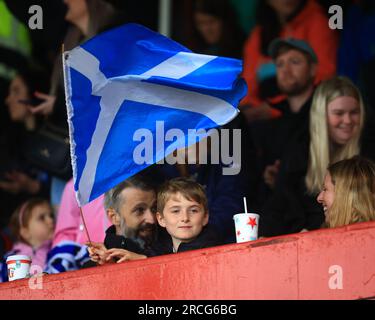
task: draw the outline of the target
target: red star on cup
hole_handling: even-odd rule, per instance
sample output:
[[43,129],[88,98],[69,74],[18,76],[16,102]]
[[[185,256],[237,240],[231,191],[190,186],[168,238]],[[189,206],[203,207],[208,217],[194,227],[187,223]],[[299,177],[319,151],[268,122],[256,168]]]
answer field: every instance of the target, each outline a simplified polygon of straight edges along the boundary
[[241,233],[240,230],[238,230],[237,233],[238,237]]
[[257,226],[256,222],[256,218],[253,218],[249,217],[249,222],[248,220],[247,225],[249,225],[253,228],[252,229],[256,226]]

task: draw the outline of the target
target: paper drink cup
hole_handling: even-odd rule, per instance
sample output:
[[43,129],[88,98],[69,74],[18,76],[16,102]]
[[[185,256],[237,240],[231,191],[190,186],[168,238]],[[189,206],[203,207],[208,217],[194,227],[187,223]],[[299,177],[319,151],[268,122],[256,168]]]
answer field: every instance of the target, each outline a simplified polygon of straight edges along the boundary
[[31,263],[31,259],[29,256],[23,255],[12,255],[7,258],[6,261],[8,273],[8,277],[9,281],[11,281],[25,278],[29,276],[29,272]]
[[239,243],[256,240],[258,239],[258,231],[259,219],[259,215],[254,213],[240,213],[233,216],[233,217],[235,224],[236,238],[236,242]]

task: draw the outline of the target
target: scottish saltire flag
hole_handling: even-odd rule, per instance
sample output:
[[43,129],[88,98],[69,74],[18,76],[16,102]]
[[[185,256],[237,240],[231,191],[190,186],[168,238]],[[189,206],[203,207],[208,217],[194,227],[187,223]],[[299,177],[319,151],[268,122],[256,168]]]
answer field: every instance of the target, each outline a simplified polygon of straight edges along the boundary
[[[237,115],[239,101],[245,96],[247,88],[245,82],[238,77],[242,70],[242,61],[233,59],[196,54],[179,44],[142,26],[134,24],[127,24],[96,36],[82,45],[64,54],[64,74],[72,159],[74,184],[78,201],[81,206],[94,199],[119,183],[150,165],[161,160],[172,151],[187,146],[186,139],[189,129],[210,129],[227,123]],[[153,151],[146,154],[147,160],[143,163],[134,160],[134,151],[141,143],[139,136],[142,128],[153,135]],[[164,132],[177,128],[184,132],[184,139],[177,135],[173,138],[160,139],[160,123]]]

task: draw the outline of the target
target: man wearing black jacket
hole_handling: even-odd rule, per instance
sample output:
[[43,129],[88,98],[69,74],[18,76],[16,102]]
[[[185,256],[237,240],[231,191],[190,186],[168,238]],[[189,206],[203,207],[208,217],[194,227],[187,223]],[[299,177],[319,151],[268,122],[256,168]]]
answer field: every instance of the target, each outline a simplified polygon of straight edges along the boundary
[[93,261],[100,264],[105,263],[107,258],[112,252],[107,253],[111,249],[118,249],[127,250],[139,254],[143,253],[155,241],[156,235],[156,195],[154,186],[142,175],[139,174],[128,179],[119,184],[110,190],[105,194],[104,205],[109,219],[113,225],[107,229],[104,244],[98,243],[88,243],[90,255]]
[[272,192],[279,169],[280,165],[280,160],[284,152],[290,141],[308,127],[310,108],[315,87],[314,83],[318,61],[315,53],[308,43],[302,40],[289,38],[287,39],[277,39],[270,44],[269,52],[273,59],[276,66],[277,74],[277,82],[281,92],[286,95],[287,99],[274,106],[282,112],[282,117],[260,124],[260,130],[265,134],[261,134],[262,138],[258,143],[260,158],[260,167],[263,171],[263,179],[259,192],[263,203]]

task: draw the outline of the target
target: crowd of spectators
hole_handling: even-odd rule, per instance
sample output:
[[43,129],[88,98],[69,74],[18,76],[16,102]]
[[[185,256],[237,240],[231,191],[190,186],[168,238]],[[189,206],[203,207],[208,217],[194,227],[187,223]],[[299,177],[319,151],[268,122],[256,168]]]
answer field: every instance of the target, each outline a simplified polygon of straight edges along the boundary
[[[223,164],[153,165],[137,176],[129,179],[82,208],[86,218],[86,226],[75,200],[71,168],[64,165],[64,172],[52,169],[32,160],[32,149],[40,131],[52,127],[63,139],[68,137],[68,131],[61,58],[61,42],[67,51],[103,31],[128,22],[137,22],[157,31],[158,1],[127,1],[105,0],[40,0],[36,1],[0,0],[0,212],[0,259],[15,253],[27,254],[47,272],[54,273],[111,262],[120,262],[235,242],[233,215],[243,211],[242,198],[247,197],[249,210],[260,214],[259,236],[267,237],[375,220],[375,137],[373,116],[375,101],[372,86],[375,62],[375,6],[373,1],[341,1],[344,12],[343,29],[330,29],[328,2],[315,0],[189,0],[172,2],[172,37],[197,53],[243,59],[243,76],[248,86],[248,93],[241,103],[239,116],[221,128],[241,129],[241,172],[236,176],[223,176],[222,171]],[[36,3],[44,9],[44,30],[28,29],[28,8]],[[186,225],[183,231],[176,227],[179,218]]]

